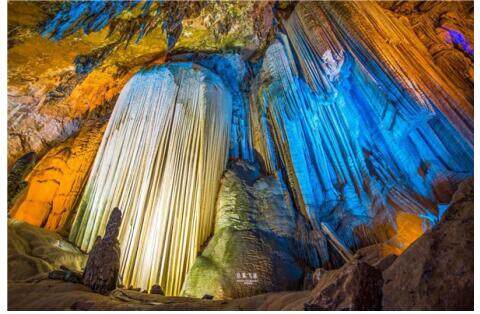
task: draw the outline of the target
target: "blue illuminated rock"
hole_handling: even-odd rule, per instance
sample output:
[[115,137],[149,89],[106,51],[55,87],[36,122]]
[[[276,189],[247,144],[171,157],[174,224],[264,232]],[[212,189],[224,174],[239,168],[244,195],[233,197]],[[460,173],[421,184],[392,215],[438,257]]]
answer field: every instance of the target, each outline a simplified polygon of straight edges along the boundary
[[[439,209],[449,200],[459,182],[473,172],[473,156],[467,126],[461,126],[448,110],[458,110],[460,116],[464,114],[461,108],[465,104],[438,73],[431,79],[441,82],[435,85],[430,81],[422,81],[423,76],[436,71],[427,61],[414,65],[413,61],[401,60],[407,67],[416,66],[416,72],[409,76],[398,67],[389,63],[390,56],[400,54],[395,48],[388,53],[375,50],[381,57],[378,62],[369,49],[372,40],[365,37],[368,30],[374,31],[373,26],[358,15],[359,21],[353,25],[343,20],[354,4],[308,2],[299,4],[285,24],[286,34],[279,33],[276,40],[266,51],[261,70],[253,82],[250,107],[253,145],[263,169],[268,173],[284,170],[295,204],[317,230],[326,224],[346,247],[353,249],[391,238],[397,227],[398,213],[412,214],[424,220],[423,231],[437,222]],[[372,4],[361,11],[385,22],[384,36],[399,36],[391,33],[396,22],[378,13],[379,8]],[[442,99],[428,95],[439,93],[437,88],[444,88]],[[415,34],[407,29],[400,31],[410,38]],[[339,22],[331,23],[331,16],[339,16]],[[413,47],[411,53],[419,53],[423,48]],[[396,243],[403,249],[408,243]],[[353,33],[348,37],[344,35],[346,31]]]

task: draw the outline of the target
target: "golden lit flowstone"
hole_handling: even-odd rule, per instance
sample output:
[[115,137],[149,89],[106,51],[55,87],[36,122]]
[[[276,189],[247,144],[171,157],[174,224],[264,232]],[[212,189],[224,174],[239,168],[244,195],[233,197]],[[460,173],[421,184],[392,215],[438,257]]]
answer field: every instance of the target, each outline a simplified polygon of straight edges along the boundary
[[103,235],[111,209],[118,206],[124,214],[119,237],[122,252],[120,274],[124,285],[150,289],[153,284],[160,284],[167,295],[179,294],[186,273],[195,260],[199,248],[210,235],[213,227],[215,202],[220,178],[226,166],[232,110],[230,94],[216,75],[197,65],[190,63],[175,63],[140,71],[127,84],[121,93],[111,117],[83,194],[69,238],[84,250],[90,251],[98,235]]
[[25,191],[21,192],[10,210],[11,217],[24,221],[30,224],[59,232],[63,231],[72,215],[72,211],[81,193],[105,129],[105,122],[99,121],[87,121],[77,135],[52,149],[41,159],[26,178],[28,185]]
[[473,61],[474,25],[474,1],[429,1],[425,2],[407,1],[384,1],[378,3],[383,7],[393,12],[400,19],[411,26],[419,38],[427,48],[439,70],[443,72],[450,81],[466,95],[471,103],[473,103],[473,81],[474,65]]

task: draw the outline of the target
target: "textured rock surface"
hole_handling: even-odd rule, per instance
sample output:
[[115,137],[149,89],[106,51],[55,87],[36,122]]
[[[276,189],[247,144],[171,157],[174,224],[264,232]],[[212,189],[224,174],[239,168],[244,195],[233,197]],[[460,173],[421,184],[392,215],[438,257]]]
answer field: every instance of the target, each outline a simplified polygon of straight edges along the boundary
[[[39,310],[43,309],[58,310],[223,310],[254,310],[264,303],[271,304],[275,300],[286,298],[282,295],[265,295],[244,299],[239,299],[227,301],[207,300],[179,297],[167,297],[154,294],[148,294],[129,290],[117,289],[108,296],[95,293],[85,286],[56,280],[42,280],[36,284],[22,283],[9,283],[8,290],[8,310]],[[273,309],[276,307],[266,306],[267,308]],[[287,297],[287,301],[292,299]]]
[[388,265],[388,260],[391,260],[393,258],[390,256],[396,256],[400,255],[402,251],[396,247],[384,242],[385,243],[381,243],[374,245],[365,247],[356,251],[355,254],[355,259],[362,261],[374,267],[379,266],[383,269],[380,270],[383,271],[387,263]]
[[470,101],[473,101],[473,27],[474,22],[473,11],[473,1],[461,1],[447,2],[443,1],[421,2],[384,1],[379,4],[390,10],[407,23],[408,23],[428,50],[434,62],[456,87],[463,91]]
[[201,245],[210,236],[213,224],[216,195],[222,174],[227,163],[229,137],[232,115],[232,97],[228,89],[217,75],[202,66],[189,62],[156,66],[140,71],[130,80],[122,91],[113,111],[79,203],[69,238],[83,250],[90,251],[97,236],[104,232],[112,207],[118,206],[122,211],[124,219],[119,234],[122,257],[120,272],[124,286],[148,290],[154,284],[160,284],[167,295],[178,295],[187,270],[192,265]]
[[[380,271],[359,260],[355,260],[339,269],[331,271],[322,271],[318,284],[313,291],[281,292],[263,294],[251,297],[231,300],[203,300],[199,298],[169,297],[121,289],[114,290],[108,297],[94,293],[83,285],[55,280],[47,280],[43,277],[29,282],[17,282],[9,281],[8,292],[8,309],[32,309],[43,310],[47,309],[120,310],[289,310],[317,309],[311,305],[314,301],[323,308],[334,309],[346,308],[365,309],[379,309],[379,299],[382,295],[382,276]],[[473,179],[462,184],[451,205],[438,225],[421,237],[389,267],[383,273],[383,309],[390,310],[473,309]],[[50,240],[45,247],[48,252],[58,250]],[[54,234],[34,227],[21,224],[37,232]],[[372,251],[378,255],[379,247],[375,246],[362,251]],[[13,270],[21,270],[9,266],[9,277]]]
[[[347,248],[353,250],[392,238],[391,244],[402,251],[427,229],[438,221],[441,205],[449,201],[459,182],[472,173],[473,158],[471,146],[472,104],[433,63],[425,47],[413,30],[390,12],[373,2],[300,2],[285,23],[285,37],[280,33],[276,41],[268,47],[260,70],[251,84],[250,113],[253,145],[264,171],[270,173],[282,169],[296,205],[318,230],[327,226]],[[330,259],[329,252],[322,252],[322,261]]]
[[9,168],[23,154],[32,151],[42,155],[52,147],[70,137],[81,127],[85,112],[103,104],[102,98],[111,101],[119,92],[130,76],[143,66],[162,62],[167,51],[167,43],[172,37],[177,51],[238,51],[247,56],[266,46],[274,26],[273,3],[268,1],[198,2],[150,2],[145,5],[137,2],[77,2],[71,5],[33,1],[13,1],[8,3],[8,49],[8,104],[9,108],[8,145],[8,162]]
[[42,155],[53,145],[67,138],[78,130],[78,120],[68,114],[69,109],[64,100],[72,90],[83,78],[76,76],[73,70],[73,59],[77,53],[81,53],[88,50],[92,45],[99,44],[98,37],[92,36],[79,41],[72,40],[67,43],[56,44],[40,36],[41,25],[48,16],[55,12],[58,6],[37,2],[13,2],[8,4],[9,12],[8,16],[9,38],[13,43],[9,45],[8,56],[8,166],[12,166],[16,159],[28,152],[33,151]]
[[[371,73],[375,73],[374,64],[381,67],[383,72],[395,78],[395,85],[399,86],[410,95],[420,108],[433,112],[441,111],[446,117],[471,146],[473,142],[473,103],[470,95],[455,86],[454,78],[446,74],[436,66],[427,48],[420,39],[421,35],[416,34],[410,26],[382,9],[378,3],[366,2],[325,2],[322,7],[334,25],[338,37],[349,44],[348,49]],[[394,87],[388,93],[395,94]],[[399,106],[400,110],[407,109]]]
[[82,283],[83,276],[83,272],[73,271],[71,270],[62,265],[59,270],[54,270],[48,273],[48,277],[49,279],[62,280],[67,282],[78,283]]
[[110,215],[106,228],[104,238],[98,237],[92,249],[89,254],[83,275],[83,284],[91,288],[92,290],[101,294],[106,294],[115,289],[117,285],[120,265],[120,246],[117,238],[118,236],[122,220],[122,213],[119,208],[114,208]]
[[28,185],[24,180],[26,175],[31,171],[37,160],[37,156],[33,151],[24,155],[17,160],[8,174],[8,209],[14,203],[16,198],[21,191]]
[[56,233],[29,225],[29,224],[11,219],[8,222],[8,281],[23,281],[43,275],[46,277],[47,273],[62,266],[65,266],[73,270],[79,271],[83,268],[86,261],[86,255],[79,250]]
[[462,183],[454,196],[451,204],[439,224],[416,240],[383,274],[385,280],[383,306],[385,310],[473,310],[473,294],[474,280],[473,276],[474,262],[474,251],[473,232],[474,228],[473,197],[473,178]]
[[151,295],[152,294],[155,294],[164,295],[163,289],[158,285],[153,285],[150,290]]
[[314,310],[380,310],[382,302],[382,289],[383,281],[381,272],[365,263],[360,261],[355,261],[345,265],[340,269],[327,272],[322,275],[312,292],[312,297],[305,305],[305,309]]
[[233,162],[223,177],[217,202],[217,210],[214,234],[201,254],[196,260],[189,272],[183,288],[183,295],[201,298],[205,293],[220,299],[238,298],[273,291],[300,289],[303,277],[302,245],[297,237],[299,233],[297,223],[300,218],[293,207],[286,191],[279,181],[272,176],[262,176],[254,166],[242,161]]
[[11,216],[17,219],[22,220],[34,225],[66,234],[64,228],[72,217],[72,213],[86,180],[106,126],[105,119],[90,119],[75,136],[52,149],[40,160],[26,179],[27,186],[24,192],[13,205],[10,211]]

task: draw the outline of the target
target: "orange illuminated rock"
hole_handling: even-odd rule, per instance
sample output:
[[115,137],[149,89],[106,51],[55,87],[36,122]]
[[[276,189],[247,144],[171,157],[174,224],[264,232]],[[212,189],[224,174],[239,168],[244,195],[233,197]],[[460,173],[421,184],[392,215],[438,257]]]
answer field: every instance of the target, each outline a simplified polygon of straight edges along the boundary
[[96,49],[110,44],[116,38],[107,38],[107,30],[91,33],[87,35],[80,32],[58,41],[54,41],[43,37],[39,33],[45,20],[58,9],[57,4],[26,1],[13,1],[8,4],[9,47],[8,52],[8,168],[12,166],[18,158],[28,152],[32,151],[42,156],[52,147],[74,135],[81,127],[87,112],[115,100],[117,95],[132,73],[142,66],[156,60],[163,62],[161,58],[165,51],[164,36],[161,29],[150,34],[142,40],[142,45],[131,45],[115,50],[89,74],[80,74],[76,72],[74,60],[80,55],[86,55]]
[[36,226],[41,226],[51,230],[61,231],[70,216],[78,196],[81,192],[102,137],[105,126],[104,122],[92,122],[83,127],[77,136],[54,148],[43,157],[27,178],[28,187],[24,195],[20,197],[11,210],[12,217],[29,223]]
[[106,68],[103,70],[95,70],[79,85],[73,90],[67,102],[69,102],[72,109],[72,115],[75,116],[83,114],[94,109],[99,106],[112,101],[117,97],[123,87],[131,76],[131,74],[118,75],[119,69],[115,66]]
[[[382,6],[393,12],[408,23],[428,50],[434,62],[438,67],[456,87],[463,91],[473,104],[473,54],[469,54],[471,48],[473,53],[473,1],[430,1],[426,2],[392,1],[384,1],[378,3]],[[453,38],[456,34],[457,38]]]
[[425,221],[416,215],[406,213],[402,212],[398,212],[396,217],[397,227],[397,233],[395,239],[400,243],[402,247],[402,251],[408,247],[425,232]]

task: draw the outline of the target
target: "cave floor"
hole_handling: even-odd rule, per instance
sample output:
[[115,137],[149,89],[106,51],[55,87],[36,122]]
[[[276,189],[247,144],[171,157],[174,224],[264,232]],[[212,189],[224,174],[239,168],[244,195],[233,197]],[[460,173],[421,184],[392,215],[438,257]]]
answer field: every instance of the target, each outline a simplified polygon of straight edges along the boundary
[[117,289],[106,296],[92,292],[89,288],[82,285],[58,280],[42,279],[36,282],[8,282],[8,310],[15,310],[248,310],[303,309],[303,299],[308,295],[309,291],[284,292],[270,293],[252,297],[229,300],[207,300],[184,297],[171,297],[144,293],[131,290]]

